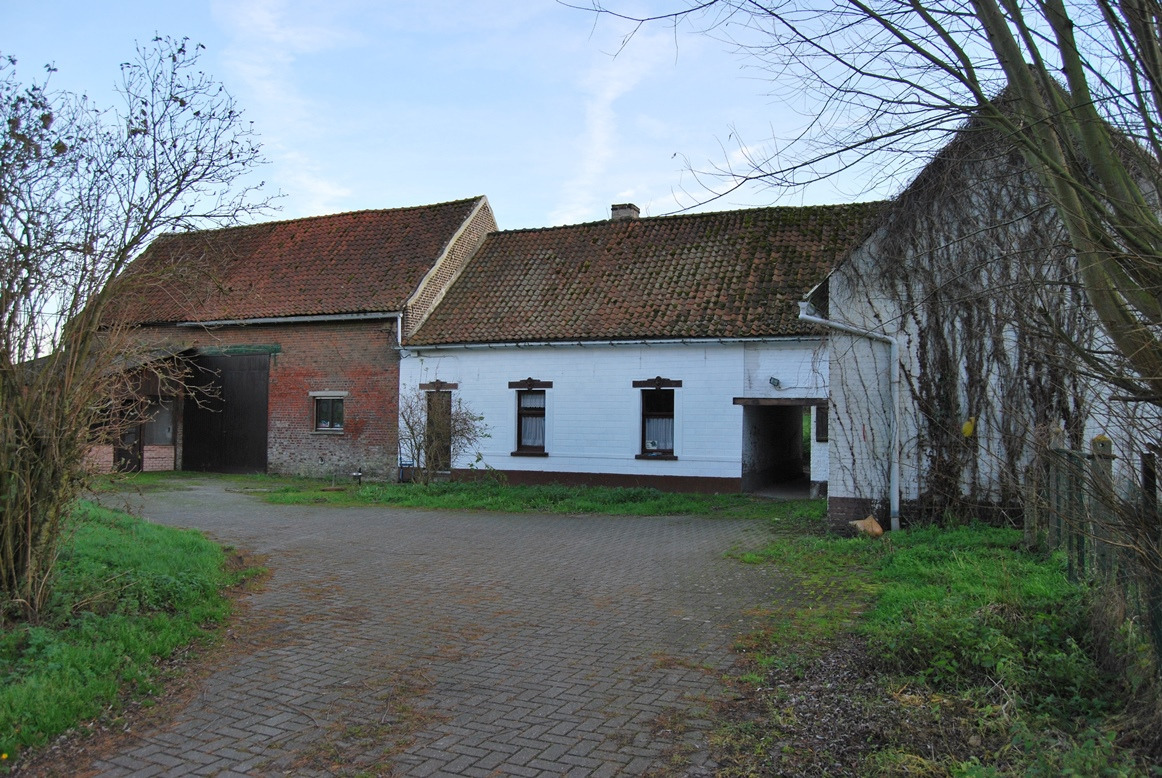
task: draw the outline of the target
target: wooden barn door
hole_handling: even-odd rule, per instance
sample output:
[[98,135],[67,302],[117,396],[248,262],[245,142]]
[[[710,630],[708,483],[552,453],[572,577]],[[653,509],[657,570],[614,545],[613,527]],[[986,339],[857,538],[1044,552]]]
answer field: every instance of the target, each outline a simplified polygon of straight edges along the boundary
[[267,468],[267,424],[269,369],[269,354],[252,355],[200,356],[195,359],[193,382],[206,390],[193,392],[187,397],[184,410],[182,469],[215,472],[265,472]]

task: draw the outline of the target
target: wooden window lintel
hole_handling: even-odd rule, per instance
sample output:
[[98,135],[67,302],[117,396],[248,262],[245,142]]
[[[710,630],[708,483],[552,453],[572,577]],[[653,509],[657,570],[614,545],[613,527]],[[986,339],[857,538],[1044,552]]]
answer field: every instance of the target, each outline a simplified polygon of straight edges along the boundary
[[531,377],[517,381],[511,381],[507,384],[509,389],[527,390],[544,389],[548,389],[553,388],[553,382],[534,379]]
[[669,379],[658,376],[654,378],[642,380],[634,380],[632,383],[633,388],[650,389],[677,388],[682,388],[682,380]]

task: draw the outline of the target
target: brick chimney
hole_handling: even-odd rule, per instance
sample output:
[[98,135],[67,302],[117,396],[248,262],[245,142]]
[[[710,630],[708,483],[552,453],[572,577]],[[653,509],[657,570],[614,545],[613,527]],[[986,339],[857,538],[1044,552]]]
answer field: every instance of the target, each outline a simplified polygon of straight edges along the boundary
[[635,204],[629,203],[613,204],[611,207],[611,220],[615,220],[635,219],[639,218],[640,212],[639,208]]

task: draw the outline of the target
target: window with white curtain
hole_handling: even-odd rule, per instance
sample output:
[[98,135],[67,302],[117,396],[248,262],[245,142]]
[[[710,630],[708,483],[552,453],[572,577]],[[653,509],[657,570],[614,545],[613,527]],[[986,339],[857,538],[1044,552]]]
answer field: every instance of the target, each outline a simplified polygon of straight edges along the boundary
[[641,393],[642,405],[642,454],[646,456],[674,455],[674,389],[662,388],[660,389],[643,389]]
[[546,392],[542,390],[522,390],[517,392],[517,453],[545,453],[546,414]]

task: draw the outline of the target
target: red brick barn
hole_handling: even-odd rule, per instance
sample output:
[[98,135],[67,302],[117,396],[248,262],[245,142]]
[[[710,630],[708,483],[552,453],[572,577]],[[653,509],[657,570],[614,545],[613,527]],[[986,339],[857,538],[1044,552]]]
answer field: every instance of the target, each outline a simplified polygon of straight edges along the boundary
[[113,320],[132,327],[138,341],[187,355],[191,367],[186,390],[179,396],[156,397],[136,443],[142,450],[124,460],[152,469],[328,475],[359,470],[370,477],[393,477],[397,468],[399,339],[419,325],[487,233],[497,228],[491,209],[484,196],[436,205],[348,213],[208,231],[166,235],[156,240],[128,269]]

